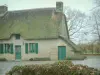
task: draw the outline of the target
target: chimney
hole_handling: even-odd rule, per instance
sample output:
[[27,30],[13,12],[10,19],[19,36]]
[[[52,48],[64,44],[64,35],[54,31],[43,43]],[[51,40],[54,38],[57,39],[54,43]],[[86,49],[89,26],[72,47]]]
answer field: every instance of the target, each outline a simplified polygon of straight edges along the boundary
[[56,12],[63,12],[63,2],[59,1],[60,2],[56,2]]
[[6,5],[2,5],[1,7],[0,5],[0,17],[4,16],[8,10],[8,7]]

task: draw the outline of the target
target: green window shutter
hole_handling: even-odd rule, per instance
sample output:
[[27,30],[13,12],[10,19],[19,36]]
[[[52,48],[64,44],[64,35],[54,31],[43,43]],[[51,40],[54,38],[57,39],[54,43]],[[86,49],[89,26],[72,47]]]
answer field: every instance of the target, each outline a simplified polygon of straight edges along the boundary
[[3,51],[3,44],[0,44],[0,54],[1,54],[5,53]]
[[38,43],[36,43],[36,54],[38,54]]
[[1,50],[1,43],[0,46],[0,55],[2,51]]
[[13,44],[10,44],[11,48],[11,52],[10,50],[11,54],[15,53],[13,51]]
[[28,43],[25,43],[25,53],[28,54]]
[[0,43],[0,54],[2,54],[1,45]]

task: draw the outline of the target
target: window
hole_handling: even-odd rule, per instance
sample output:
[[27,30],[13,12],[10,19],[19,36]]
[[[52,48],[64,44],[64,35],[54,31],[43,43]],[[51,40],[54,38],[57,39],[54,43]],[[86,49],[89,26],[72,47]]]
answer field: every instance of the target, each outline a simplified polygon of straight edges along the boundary
[[20,34],[17,34],[15,35],[16,39],[20,39]]
[[4,44],[5,48],[4,46],[5,52],[6,53],[13,53],[13,44]]
[[25,46],[25,52],[26,54],[30,53],[34,53],[38,54],[38,43],[28,43],[30,44],[26,43]]
[[0,44],[0,54],[6,53],[10,53],[13,54],[13,44]]

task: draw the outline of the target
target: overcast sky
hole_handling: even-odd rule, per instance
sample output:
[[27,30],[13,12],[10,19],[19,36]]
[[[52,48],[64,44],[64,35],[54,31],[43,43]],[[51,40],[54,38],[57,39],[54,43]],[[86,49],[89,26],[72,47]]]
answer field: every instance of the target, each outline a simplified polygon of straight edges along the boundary
[[55,2],[56,4],[56,1],[62,1],[64,4],[64,6],[68,6],[72,8],[78,9],[84,12],[88,12],[93,6],[93,0],[0,0],[0,5],[7,4],[9,8],[7,9],[12,10],[19,10],[24,9],[37,8],[51,7],[55,7],[56,6]]

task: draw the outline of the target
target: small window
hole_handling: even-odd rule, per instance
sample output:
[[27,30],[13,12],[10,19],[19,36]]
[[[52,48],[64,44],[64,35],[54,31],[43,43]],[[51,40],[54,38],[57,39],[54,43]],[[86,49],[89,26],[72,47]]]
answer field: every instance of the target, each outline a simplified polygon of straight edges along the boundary
[[27,54],[30,53],[34,53],[38,54],[38,43],[28,43],[30,44],[26,43],[25,46],[25,51]]
[[20,34],[16,34],[15,37],[16,35],[16,39],[20,39]]

